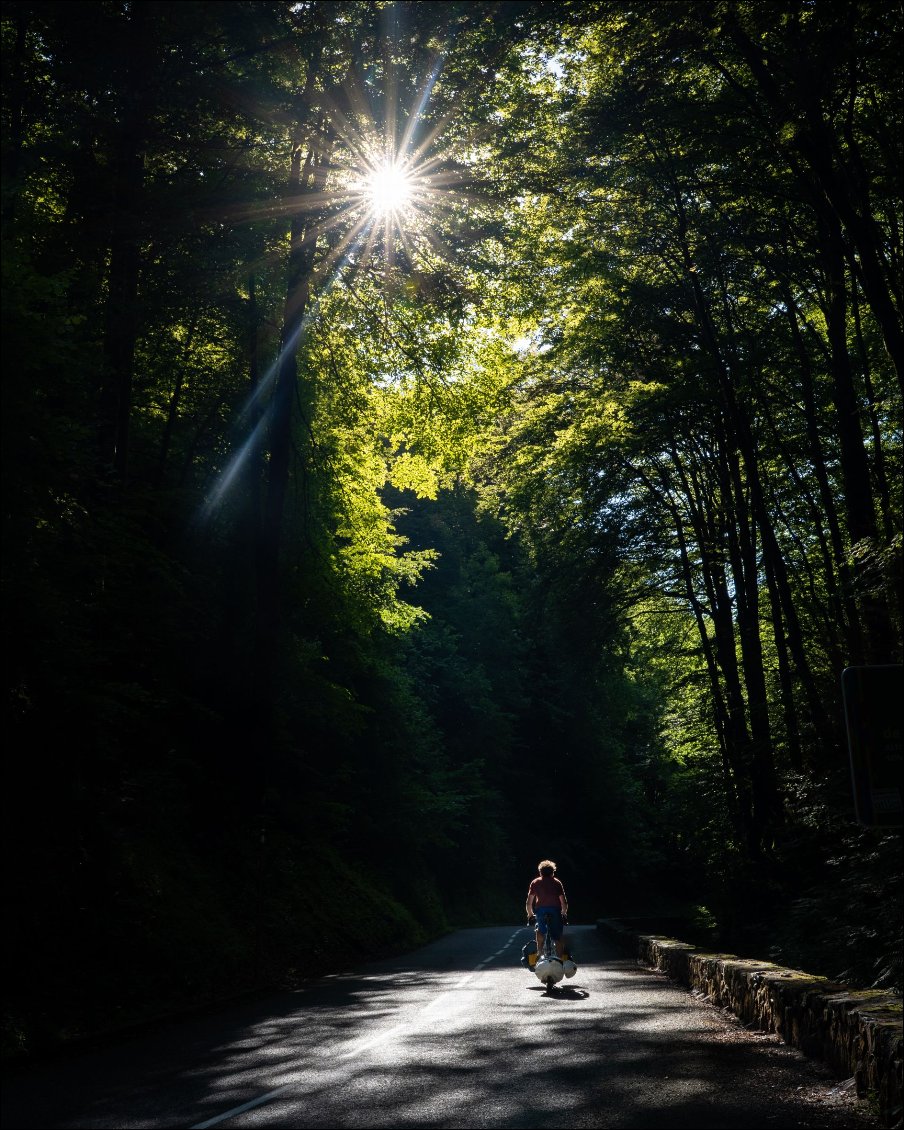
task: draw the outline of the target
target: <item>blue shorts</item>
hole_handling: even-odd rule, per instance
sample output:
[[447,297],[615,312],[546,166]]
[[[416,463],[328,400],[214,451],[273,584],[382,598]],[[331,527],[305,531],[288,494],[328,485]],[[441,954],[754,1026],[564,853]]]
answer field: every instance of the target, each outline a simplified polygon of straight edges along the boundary
[[561,938],[563,931],[563,925],[560,907],[540,906],[534,909],[537,928],[544,937],[546,933],[545,915],[549,914],[549,931],[553,941]]

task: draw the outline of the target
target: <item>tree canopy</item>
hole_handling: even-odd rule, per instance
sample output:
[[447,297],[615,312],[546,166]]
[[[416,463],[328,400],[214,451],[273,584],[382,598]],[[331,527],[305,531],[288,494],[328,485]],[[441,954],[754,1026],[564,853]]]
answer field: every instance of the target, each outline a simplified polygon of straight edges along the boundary
[[845,668],[901,663],[902,291],[900,9],[882,2],[434,2],[12,0],[3,7],[3,467],[7,896],[17,922],[4,1033],[6,1055],[295,972],[301,933],[313,913],[324,970],[466,924],[517,919],[537,858],[556,858],[578,919],[613,913],[680,918],[695,937],[868,986],[900,986],[900,831],[855,820],[841,686]]

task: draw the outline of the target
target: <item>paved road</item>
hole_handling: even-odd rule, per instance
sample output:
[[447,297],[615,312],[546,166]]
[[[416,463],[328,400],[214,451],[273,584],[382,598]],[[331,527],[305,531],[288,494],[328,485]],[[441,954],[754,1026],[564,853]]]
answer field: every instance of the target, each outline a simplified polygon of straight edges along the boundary
[[517,962],[528,931],[494,928],[461,931],[405,957],[326,979],[298,990],[146,1030],[114,1045],[19,1073],[3,1086],[4,1130],[36,1128],[224,1128],[394,1127],[629,1128],[878,1127],[821,1068],[767,1036],[746,1033],[716,1010],[658,975],[614,953],[592,927],[574,927],[571,932],[580,967],[577,975],[551,996]]

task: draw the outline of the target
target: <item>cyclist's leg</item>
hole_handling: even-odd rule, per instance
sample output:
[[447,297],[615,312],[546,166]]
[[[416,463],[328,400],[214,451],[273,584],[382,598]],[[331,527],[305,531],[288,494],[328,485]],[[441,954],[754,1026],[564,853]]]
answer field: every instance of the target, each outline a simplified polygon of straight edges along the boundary
[[534,915],[535,921],[535,935],[536,951],[539,959],[543,952],[544,938],[544,918],[543,913],[540,907],[535,907],[535,911]]
[[560,959],[564,959],[564,924],[559,916],[557,924],[557,932],[553,932],[556,954]]
[[558,952],[557,934],[561,935],[561,918],[557,909],[553,907],[537,907],[535,913],[537,932],[537,953],[542,953],[547,939],[554,944],[550,945],[550,951]]
[[546,923],[545,928],[554,944],[554,952],[561,960],[564,956],[564,926],[559,908],[544,908],[544,916]]

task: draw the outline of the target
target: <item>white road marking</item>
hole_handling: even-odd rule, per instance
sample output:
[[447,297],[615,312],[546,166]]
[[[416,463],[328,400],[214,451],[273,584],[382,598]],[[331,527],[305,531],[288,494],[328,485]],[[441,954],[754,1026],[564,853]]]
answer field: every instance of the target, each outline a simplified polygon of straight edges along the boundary
[[191,1130],[204,1130],[232,1117],[270,1101],[290,1088],[294,1085],[290,1083],[239,1106],[233,1108],[222,1114],[193,1125]]
[[[205,1130],[237,1115],[265,1104],[292,1088],[295,1084],[289,1083],[204,1121],[192,1125],[190,1130]],[[394,1026],[381,1032],[362,1043],[355,1043],[352,1048],[333,1056],[334,1061],[352,1058],[385,1042],[405,1029],[411,1027],[411,1023]],[[505,952],[522,932],[520,928],[508,940],[502,948],[476,966],[458,985],[465,983],[472,979],[474,973],[481,970],[496,957]],[[448,997],[457,995],[458,989],[442,993],[420,1011],[419,1020],[428,1009],[434,1008]]]

